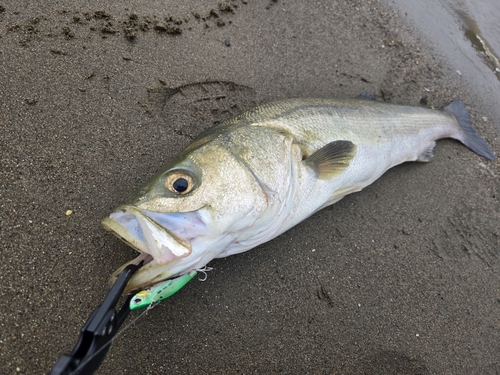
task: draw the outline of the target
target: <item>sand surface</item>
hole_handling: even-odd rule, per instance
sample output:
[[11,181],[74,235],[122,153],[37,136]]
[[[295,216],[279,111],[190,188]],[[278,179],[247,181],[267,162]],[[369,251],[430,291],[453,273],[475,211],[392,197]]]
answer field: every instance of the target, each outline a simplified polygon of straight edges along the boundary
[[[99,221],[204,129],[255,105],[284,97],[355,97],[365,89],[387,102],[442,107],[459,96],[469,107],[476,127],[498,156],[500,152],[499,82],[493,74],[473,68],[446,40],[418,30],[420,15],[400,4],[394,9],[377,1],[238,0],[227,2],[201,0],[156,2],[149,0],[120,3],[74,0],[30,4],[9,0],[0,3],[0,374],[46,374],[61,354],[72,351],[83,323],[106,294],[108,276],[136,253],[102,229]],[[410,163],[394,168],[369,187],[324,210],[274,240],[249,252],[214,261],[206,282],[196,280],[140,318],[113,345],[98,374],[233,374],[237,373],[344,374],[494,374],[500,373],[500,163],[485,161],[455,141],[439,141],[432,164]]]

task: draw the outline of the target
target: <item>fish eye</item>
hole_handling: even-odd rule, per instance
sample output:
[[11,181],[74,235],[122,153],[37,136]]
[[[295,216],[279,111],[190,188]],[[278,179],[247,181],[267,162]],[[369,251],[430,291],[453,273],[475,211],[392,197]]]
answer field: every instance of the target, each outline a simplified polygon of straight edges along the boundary
[[192,190],[194,186],[194,182],[193,178],[189,175],[185,173],[179,172],[170,174],[165,181],[165,187],[175,194],[183,195],[188,193]]
[[181,177],[174,181],[172,186],[174,189],[176,191],[180,193],[185,192],[188,188],[189,185],[187,180]]

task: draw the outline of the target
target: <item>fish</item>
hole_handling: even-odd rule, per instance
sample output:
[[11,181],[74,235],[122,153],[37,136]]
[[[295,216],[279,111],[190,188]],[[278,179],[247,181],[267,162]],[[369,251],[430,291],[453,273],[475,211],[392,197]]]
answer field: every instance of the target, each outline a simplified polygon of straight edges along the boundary
[[463,102],[457,98],[441,110],[356,99],[287,99],[264,104],[209,129],[202,133],[143,186],[129,196],[127,200],[102,221],[103,227],[141,253],[137,258],[125,264],[114,273],[114,279],[127,264],[144,262],[128,283],[125,293],[140,290],[159,282],[202,269],[212,260],[247,251],[278,236],[323,208],[333,204],[347,195],[361,190],[379,178],[390,168],[407,161],[431,161],[436,141],[445,137],[457,140],[479,155],[493,161],[495,156],[487,144],[473,127],[470,115]]

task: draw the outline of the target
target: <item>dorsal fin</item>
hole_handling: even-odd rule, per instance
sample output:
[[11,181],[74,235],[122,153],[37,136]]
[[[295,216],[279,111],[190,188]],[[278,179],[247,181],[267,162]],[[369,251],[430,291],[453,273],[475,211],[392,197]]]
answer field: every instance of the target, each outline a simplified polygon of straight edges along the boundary
[[326,145],[312,154],[311,156],[304,160],[304,163],[315,171],[319,179],[330,179],[342,173],[350,164],[355,155],[356,147],[351,141],[339,140],[338,141],[334,141]]
[[359,99],[372,101],[376,101],[377,100],[376,96],[367,91],[362,91],[360,95],[359,94]]

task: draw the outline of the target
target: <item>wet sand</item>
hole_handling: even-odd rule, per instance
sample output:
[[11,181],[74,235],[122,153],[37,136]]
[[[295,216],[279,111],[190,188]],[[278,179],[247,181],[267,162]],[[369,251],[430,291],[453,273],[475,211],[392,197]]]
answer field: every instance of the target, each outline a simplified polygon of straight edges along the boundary
[[[47,374],[60,354],[72,351],[83,323],[107,292],[107,279],[118,266],[134,257],[134,251],[103,230],[99,220],[193,139],[200,131],[257,104],[283,97],[354,97],[365,90],[388,102],[441,108],[459,96],[470,109],[474,124],[498,156],[500,152],[499,82],[455,53],[443,39],[418,30],[419,12],[386,6],[376,1],[323,1],[308,6],[297,0],[173,2],[131,1],[127,6],[75,0],[25,6],[10,0],[0,6],[0,244],[0,374]],[[318,374],[496,374],[500,372],[500,203],[500,163],[484,160],[453,140],[438,141],[432,163],[408,163],[394,168],[369,187],[324,210],[274,240],[248,252],[211,262],[207,282],[195,281],[136,321],[113,345],[98,374],[273,373]],[[129,321],[141,314],[131,313]]]

